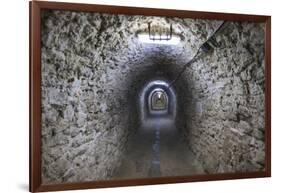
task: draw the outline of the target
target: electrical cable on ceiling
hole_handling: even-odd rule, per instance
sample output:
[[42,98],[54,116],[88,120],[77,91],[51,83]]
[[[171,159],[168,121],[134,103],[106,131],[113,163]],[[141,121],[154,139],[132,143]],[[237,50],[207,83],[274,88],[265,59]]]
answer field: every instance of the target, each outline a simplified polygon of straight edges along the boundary
[[197,57],[203,50],[203,53],[206,53],[210,51],[212,47],[211,45],[215,46],[213,47],[218,47],[219,45],[214,38],[214,37],[218,31],[220,31],[224,25],[225,25],[226,21],[223,21],[217,29],[213,32],[211,36],[209,36],[205,42],[200,45],[195,54],[183,67],[182,69],[177,76],[169,85],[170,88],[180,77],[189,65],[194,62],[197,58]]

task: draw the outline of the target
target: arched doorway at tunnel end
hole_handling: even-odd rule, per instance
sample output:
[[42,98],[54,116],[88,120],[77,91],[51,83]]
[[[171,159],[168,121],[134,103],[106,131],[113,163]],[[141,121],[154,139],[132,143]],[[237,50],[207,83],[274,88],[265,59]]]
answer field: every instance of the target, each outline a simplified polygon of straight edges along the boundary
[[152,80],[146,83],[141,90],[139,94],[138,103],[139,114],[140,118],[140,122],[142,123],[146,122],[150,120],[157,119],[161,118],[174,121],[176,116],[177,108],[177,102],[175,90],[171,87],[169,87],[169,85],[168,81],[159,79],[157,80]]

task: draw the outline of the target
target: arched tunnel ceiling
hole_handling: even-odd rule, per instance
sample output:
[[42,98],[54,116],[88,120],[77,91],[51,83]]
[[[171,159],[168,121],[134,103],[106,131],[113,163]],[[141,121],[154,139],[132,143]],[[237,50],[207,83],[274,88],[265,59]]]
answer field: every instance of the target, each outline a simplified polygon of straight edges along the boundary
[[[82,13],[67,11],[44,11],[42,17],[42,158],[43,175],[42,179],[44,183],[75,182],[84,179],[91,180],[112,178],[115,169],[121,164],[121,159],[126,147],[126,143],[138,125],[138,112],[136,101],[138,93],[145,84],[154,79],[164,79],[171,82],[186,63],[196,52],[199,47],[216,29],[222,21],[138,16],[113,15],[93,13]],[[181,105],[178,109],[177,126],[185,133],[188,144],[203,164],[205,171],[210,173],[219,171],[226,172],[252,170],[261,170],[264,165],[264,155],[259,150],[264,148],[264,129],[263,125],[264,113],[263,103],[264,99],[264,25],[257,23],[248,23],[230,22],[223,33],[218,36],[217,40],[221,45],[220,49],[215,49],[189,66],[180,78],[173,86],[177,94],[177,99]],[[145,29],[149,21],[168,26],[171,22],[176,33],[180,33],[185,39],[178,45],[147,45],[138,41],[136,34],[139,30]],[[235,159],[229,160],[217,160],[223,155],[229,155],[229,149],[241,149],[233,153]],[[249,150],[248,144],[241,141],[242,137],[246,142],[251,141],[251,155],[246,154]],[[240,155],[244,159],[241,163],[236,160]],[[106,155],[111,155],[112,160],[107,159]],[[109,140],[109,144],[104,143]]]

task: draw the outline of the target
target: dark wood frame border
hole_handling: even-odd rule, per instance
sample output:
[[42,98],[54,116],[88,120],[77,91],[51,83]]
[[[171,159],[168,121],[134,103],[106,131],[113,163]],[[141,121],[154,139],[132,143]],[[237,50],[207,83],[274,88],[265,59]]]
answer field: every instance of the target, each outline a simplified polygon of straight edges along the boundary
[[[29,96],[30,104],[30,145],[29,149],[30,159],[29,189],[31,192],[52,191],[96,188],[123,186],[144,185],[171,183],[176,183],[202,181],[237,179],[248,178],[271,177],[271,16],[252,15],[240,14],[220,13],[189,11],[163,9],[110,6],[98,5],[54,2],[38,1],[29,1],[30,19],[30,32],[29,36],[30,42],[30,98]],[[45,185],[41,184],[41,32],[40,28],[41,20],[40,14],[42,9],[67,10],[89,12],[96,12],[116,14],[141,15],[178,17],[185,18],[208,19],[212,19],[236,21],[264,22],[266,26],[265,33],[265,150],[266,156],[265,167],[265,171],[259,172],[232,173],[214,174],[173,177],[164,177],[137,179],[88,182]]]

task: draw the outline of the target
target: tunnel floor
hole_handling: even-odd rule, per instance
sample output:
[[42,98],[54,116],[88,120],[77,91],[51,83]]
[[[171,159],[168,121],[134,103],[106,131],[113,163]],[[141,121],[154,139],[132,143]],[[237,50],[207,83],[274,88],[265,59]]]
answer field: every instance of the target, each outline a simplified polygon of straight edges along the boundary
[[159,118],[149,119],[139,128],[136,134],[129,143],[128,149],[126,155],[123,159],[121,166],[113,179],[156,177],[167,176],[182,176],[200,174],[205,173],[200,163],[196,159],[193,153],[188,148],[183,139],[183,136],[178,132],[172,119],[165,117],[167,118]]

